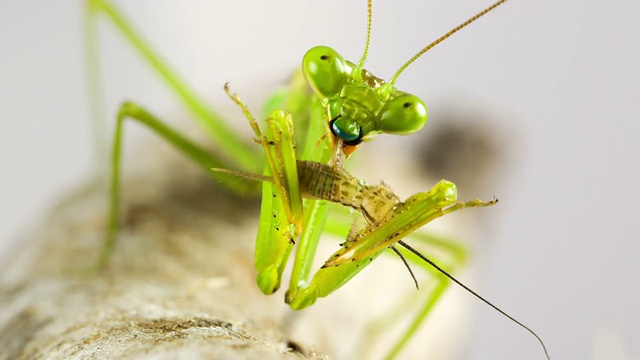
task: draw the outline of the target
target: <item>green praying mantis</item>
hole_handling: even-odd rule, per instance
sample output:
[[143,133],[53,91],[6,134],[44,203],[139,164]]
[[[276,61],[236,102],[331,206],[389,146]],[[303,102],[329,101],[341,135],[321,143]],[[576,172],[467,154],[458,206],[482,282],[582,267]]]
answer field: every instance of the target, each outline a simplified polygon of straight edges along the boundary
[[[267,105],[266,132],[261,131],[260,125],[242,101],[225,86],[226,93],[242,110],[263,150],[257,151],[240,136],[228,128],[220,118],[189,91],[186,86],[144,42],[115,7],[106,0],[88,0],[89,17],[105,15],[182,100],[214,142],[226,151],[224,156],[214,154],[190,140],[141,106],[131,102],[124,103],[118,113],[112,154],[109,222],[106,239],[97,266],[104,268],[114,250],[119,227],[121,149],[124,120],[131,119],[143,124],[163,138],[232,191],[245,192],[249,186],[232,178],[238,176],[262,181],[262,199],[254,262],[257,273],[257,285],[264,294],[271,294],[279,290],[288,260],[295,249],[292,273],[284,301],[298,311],[314,304],[318,298],[327,296],[342,286],[389,248],[398,255],[411,271],[407,260],[423,266],[428,264],[533,334],[541,343],[548,358],[546,347],[538,335],[452,277],[447,270],[426,257],[402,240],[434,219],[463,208],[492,206],[498,200],[458,202],[455,184],[443,180],[427,192],[415,194],[403,202],[385,185],[366,185],[343,169],[343,163],[362,142],[370,141],[379,133],[402,135],[419,131],[427,122],[427,107],[419,97],[395,89],[396,80],[405,69],[426,52],[450,36],[508,0],[498,1],[425,47],[398,69],[388,83],[364,69],[370,40],[372,3],[368,1],[368,20],[365,50],[358,63],[349,62],[328,46],[316,46],[306,53],[302,62],[302,71],[295,73],[287,90],[276,94]],[[331,226],[325,227],[330,214],[330,202],[353,208],[363,216],[350,225],[351,220],[339,220],[351,231],[340,248],[311,278],[313,260],[321,236]],[[392,358],[399,354],[444,292],[449,283],[446,279],[426,297],[419,313],[386,356]],[[434,241],[445,252],[455,252],[455,245]]]

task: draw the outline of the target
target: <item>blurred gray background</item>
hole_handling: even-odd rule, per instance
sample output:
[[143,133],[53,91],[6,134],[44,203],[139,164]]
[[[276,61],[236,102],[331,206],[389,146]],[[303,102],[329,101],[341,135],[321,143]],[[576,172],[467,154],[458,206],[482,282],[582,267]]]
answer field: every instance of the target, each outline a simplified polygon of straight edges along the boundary
[[[423,132],[438,128],[438,115],[455,109],[490,119],[483,127],[506,152],[494,182],[487,185],[483,197],[499,196],[501,203],[483,216],[492,225],[482,233],[491,240],[475,249],[476,274],[469,278],[470,285],[542,334],[554,359],[640,359],[640,317],[637,313],[640,296],[635,280],[640,273],[638,211],[640,146],[637,104],[640,99],[639,4],[631,0],[597,1],[513,0],[442,44],[411,66],[398,81],[398,86],[422,97],[430,107],[430,122]],[[0,258],[10,256],[10,249],[28,238],[29,226],[37,225],[54,202],[105,164],[97,164],[88,114],[83,53],[82,3],[78,1],[40,1],[0,2]],[[363,49],[366,1],[170,1],[144,0],[120,4],[126,14],[193,88],[222,110],[233,108],[220,89],[227,80],[255,110],[280,81],[284,81],[311,45],[328,44],[355,62]],[[374,2],[373,38],[367,68],[386,79],[417,50],[492,1],[388,0]],[[102,21],[101,32],[104,103],[110,127],[119,102],[130,98],[170,118],[180,118],[182,107],[112,29]],[[472,301],[474,317],[466,359],[542,359],[542,353],[533,339],[481,303]],[[146,131],[132,125],[126,129],[130,148],[154,138]],[[378,147],[402,144],[381,137]],[[420,142],[421,134],[411,137]]]

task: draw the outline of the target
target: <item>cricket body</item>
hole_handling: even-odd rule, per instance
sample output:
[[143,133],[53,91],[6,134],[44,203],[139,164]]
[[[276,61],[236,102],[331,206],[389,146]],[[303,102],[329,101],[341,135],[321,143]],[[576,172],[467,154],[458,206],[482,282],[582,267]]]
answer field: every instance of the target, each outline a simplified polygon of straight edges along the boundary
[[[342,168],[343,161],[362,143],[381,133],[404,135],[419,131],[427,121],[427,110],[422,99],[394,88],[397,77],[416,59],[442,41],[506,1],[499,1],[453,29],[421,50],[401,67],[388,83],[364,70],[371,28],[371,0],[368,1],[368,30],[364,54],[357,64],[347,61],[331,48],[324,46],[313,47],[303,58],[302,71],[295,74],[287,90],[275,95],[266,105],[269,115],[263,123],[257,121],[239,98],[225,87],[227,93],[241,108],[262,147],[261,152],[248,145],[243,137],[228,127],[216,113],[191,91],[185,84],[143,40],[115,7],[106,0],[87,0],[88,62],[97,63],[96,28],[93,19],[100,15],[107,17],[130,44],[183,103],[213,142],[225,151],[221,156],[192,141],[144,108],[132,102],[124,103],[118,112],[111,162],[109,221],[107,234],[97,267],[104,267],[113,253],[120,225],[120,177],[123,125],[126,119],[137,121],[158,135],[232,191],[240,193],[253,189],[238,181],[230,181],[227,173],[210,169],[231,169],[238,174],[254,174],[263,170],[262,199],[254,263],[257,273],[257,285],[264,294],[271,294],[279,290],[285,268],[295,246],[293,267],[285,301],[294,309],[302,309],[341,287],[387,249],[400,253],[395,246],[399,244],[409,250],[407,259],[422,267],[433,266],[448,274],[428,260],[423,259],[401,240],[408,235],[420,238],[417,230],[432,220],[462,208],[492,205],[494,201],[457,202],[455,185],[444,180],[426,193],[419,193],[402,202],[391,190],[382,185],[371,186],[362,184]],[[352,225],[350,219],[339,224],[344,229],[351,229],[345,243],[312,278],[311,268],[319,240],[324,231],[331,202],[354,209],[363,215],[365,226]],[[444,277],[428,295],[410,325],[387,353],[386,358],[394,358],[404,348],[447,288],[449,281]],[[446,252],[456,253],[458,246],[444,241],[433,241]],[[333,192],[311,185],[320,181],[332,182]],[[90,88],[96,89],[97,76],[90,76]],[[260,123],[266,124],[265,134],[260,127]]]
[[390,188],[383,184],[375,186],[365,184],[354,177],[344,169],[310,161],[298,161],[297,163],[300,186],[302,195],[306,198],[328,200],[352,208],[362,214],[369,224],[376,224],[382,221],[400,201],[396,194],[392,192]]

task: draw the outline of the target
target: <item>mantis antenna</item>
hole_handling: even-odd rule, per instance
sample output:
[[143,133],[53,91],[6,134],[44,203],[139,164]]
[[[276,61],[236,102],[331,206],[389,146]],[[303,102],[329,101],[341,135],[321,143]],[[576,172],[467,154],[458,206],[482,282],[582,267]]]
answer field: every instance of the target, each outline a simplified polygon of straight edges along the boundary
[[[394,74],[389,83],[392,85],[394,85],[397,79],[402,72],[416,60],[428,51],[449,37],[470,24],[494,9],[509,0],[500,0],[491,5],[459,25],[455,27],[445,34],[425,47],[417,53],[404,64],[400,67],[398,71]],[[363,60],[366,56],[366,49],[363,58]],[[368,45],[368,36],[367,38],[367,47]],[[370,3],[369,6],[370,9]]]
[[367,29],[365,45],[364,53],[358,63],[356,70],[356,74],[361,74],[365,62],[367,57],[370,41],[371,34],[372,16],[372,0],[368,0],[367,5],[368,6],[367,11]]
[[419,291],[419,285],[417,279],[414,274],[413,271],[409,265],[409,264],[403,254],[394,246],[390,246],[391,250],[396,254],[397,254],[402,261],[409,272],[414,282],[417,291],[418,289]]

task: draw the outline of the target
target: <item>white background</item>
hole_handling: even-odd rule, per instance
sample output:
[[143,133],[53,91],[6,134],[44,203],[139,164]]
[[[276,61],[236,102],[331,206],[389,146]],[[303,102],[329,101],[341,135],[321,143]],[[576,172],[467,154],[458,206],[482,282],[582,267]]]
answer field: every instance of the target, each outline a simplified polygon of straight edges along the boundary
[[[554,359],[636,359],[640,357],[637,277],[640,273],[638,209],[640,148],[637,104],[640,99],[638,3],[630,0],[594,1],[513,0],[443,44],[414,64],[397,84],[431,102],[459,99],[461,108],[472,103],[504,114],[495,133],[507,134],[513,152],[490,195],[499,195],[501,202],[492,212],[491,244],[477,258],[482,259],[474,286],[544,336]],[[96,164],[93,154],[82,52],[82,4],[78,1],[24,1],[0,2],[0,257],[8,256],[10,247],[26,239],[29,226],[37,224],[54,202],[85,179]],[[124,10],[140,30],[198,92],[222,109],[231,107],[220,89],[227,80],[256,109],[277,82],[285,79],[311,45],[329,44],[350,59],[358,59],[363,46],[366,7],[363,1],[156,1],[130,3]],[[372,46],[367,68],[386,78],[419,48],[490,3],[486,1],[401,0],[375,2]],[[108,25],[101,30],[106,108],[110,117],[124,98],[134,99],[159,113],[179,114],[182,108]],[[475,316],[468,359],[542,359],[541,351],[530,337],[479,303],[474,306]],[[152,136],[131,126],[127,143],[148,141]],[[428,128],[438,126],[437,109],[432,109]]]

